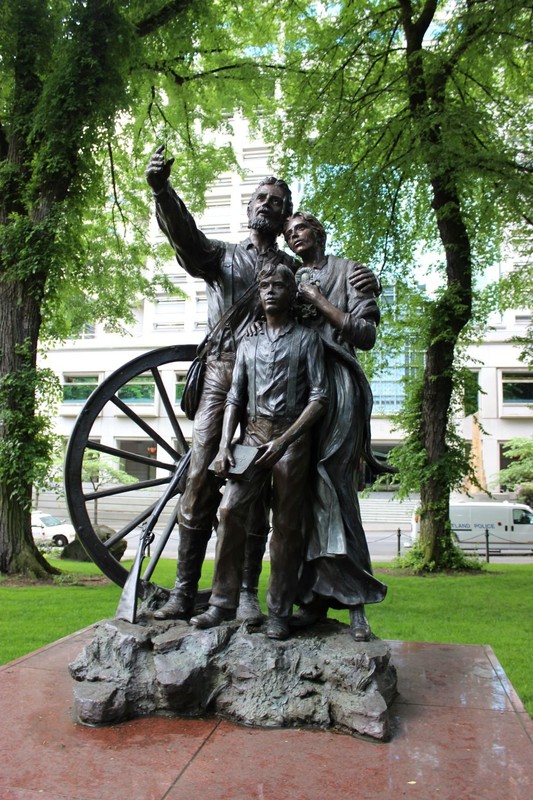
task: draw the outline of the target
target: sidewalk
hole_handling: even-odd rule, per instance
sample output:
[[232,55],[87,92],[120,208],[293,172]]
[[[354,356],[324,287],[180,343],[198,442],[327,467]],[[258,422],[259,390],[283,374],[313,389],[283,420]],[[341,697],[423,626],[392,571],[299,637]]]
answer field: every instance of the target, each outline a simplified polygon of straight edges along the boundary
[[401,642],[390,642],[400,693],[391,710],[393,737],[389,743],[375,743],[329,732],[294,729],[250,729],[215,718],[198,719],[146,718],[107,728],[85,728],[74,723],[71,716],[73,682],[66,667],[92,637],[88,628],[0,668],[0,800],[223,800],[396,800],[407,798],[422,800],[528,800],[533,796],[533,721],[526,713],[490,647]]

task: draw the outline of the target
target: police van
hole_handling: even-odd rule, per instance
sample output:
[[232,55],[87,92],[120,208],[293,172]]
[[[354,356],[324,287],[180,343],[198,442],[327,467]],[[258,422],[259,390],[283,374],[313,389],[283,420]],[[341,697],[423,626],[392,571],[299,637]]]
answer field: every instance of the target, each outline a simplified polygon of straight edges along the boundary
[[[533,551],[533,511],[528,505],[505,502],[461,502],[450,504],[450,518],[453,537],[460,548],[464,550],[485,550],[487,530],[490,552],[507,551]],[[420,522],[420,513],[416,510],[412,518],[411,543],[415,541],[419,534]]]

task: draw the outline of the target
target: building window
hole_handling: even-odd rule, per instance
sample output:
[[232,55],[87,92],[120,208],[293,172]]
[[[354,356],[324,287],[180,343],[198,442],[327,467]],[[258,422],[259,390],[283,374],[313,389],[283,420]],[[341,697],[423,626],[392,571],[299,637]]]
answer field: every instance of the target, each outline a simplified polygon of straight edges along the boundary
[[200,225],[201,229],[206,235],[215,237],[220,235],[229,234],[231,231],[231,225],[228,223],[216,223],[214,224],[210,224]]
[[243,148],[243,159],[246,161],[250,160],[263,159],[268,159],[272,152],[272,147],[268,146],[261,146],[249,147]]
[[126,384],[120,388],[117,394],[120,400],[127,404],[153,404],[155,395],[155,382],[151,375],[146,374],[134,377]]
[[386,285],[382,287],[382,293],[380,297],[380,304],[382,308],[386,306],[394,309],[396,305],[396,293],[395,286],[391,285]]
[[177,273],[171,273],[167,274],[168,280],[175,286],[179,287],[187,283],[187,273],[184,271]]
[[265,175],[256,173],[245,176],[245,177],[241,182],[241,187],[250,186],[257,187],[261,181],[265,179]]
[[166,330],[183,328],[185,321],[185,300],[181,298],[162,296],[156,299],[154,328],[158,330]]
[[374,413],[385,415],[395,413],[400,410],[405,396],[405,391],[403,383],[404,373],[403,366],[398,365],[387,369],[377,378],[371,381],[371,386],[374,399],[373,409]]
[[95,331],[95,324],[89,323],[85,323],[79,331],[73,338],[76,338],[84,340],[89,339],[94,339],[96,334]]
[[[156,442],[150,439],[144,439],[140,440],[119,440],[117,443],[119,449],[145,458],[156,459],[157,453],[157,447]],[[156,467],[146,463],[127,458],[127,456],[120,459],[120,469],[131,475],[140,481],[151,480],[156,477]]]
[[214,192],[220,189],[220,188],[231,187],[232,183],[232,174],[228,175],[222,175],[217,179],[216,183],[211,184],[208,189],[209,192]]
[[224,195],[216,196],[215,195],[206,198],[206,209],[213,208],[217,209],[224,208],[230,208],[231,204],[231,199],[230,195]]
[[399,412],[405,399],[405,380],[409,377],[414,377],[423,368],[423,355],[407,343],[403,352],[392,357],[387,368],[370,381],[374,400],[373,405],[373,413],[380,415],[390,415]]
[[533,404],[533,373],[519,372],[502,372],[502,383],[503,403],[517,405],[529,405]]
[[200,291],[196,293],[195,304],[195,329],[202,329],[206,328],[208,311],[207,295],[205,291]]
[[175,404],[180,405],[182,399],[185,386],[186,378],[186,372],[175,372]]
[[97,387],[99,382],[97,375],[69,375],[65,374],[63,377],[63,402],[72,404],[75,403],[85,403],[91,394]]

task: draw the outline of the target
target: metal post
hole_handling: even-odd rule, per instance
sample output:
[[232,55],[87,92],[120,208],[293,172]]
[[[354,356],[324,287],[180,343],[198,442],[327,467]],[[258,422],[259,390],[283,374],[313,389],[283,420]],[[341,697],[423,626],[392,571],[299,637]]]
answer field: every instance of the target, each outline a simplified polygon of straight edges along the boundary
[[401,555],[401,530],[399,527],[397,530],[397,554],[399,558]]
[[490,559],[489,550],[489,531],[487,528],[485,531],[486,551],[486,563],[489,563]]

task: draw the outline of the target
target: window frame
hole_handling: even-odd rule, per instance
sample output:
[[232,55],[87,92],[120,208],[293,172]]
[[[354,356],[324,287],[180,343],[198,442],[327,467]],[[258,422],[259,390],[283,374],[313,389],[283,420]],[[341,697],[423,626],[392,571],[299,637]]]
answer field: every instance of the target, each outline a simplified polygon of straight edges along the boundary
[[[62,404],[67,406],[80,405],[84,405],[87,401],[93,392],[97,389],[101,382],[101,373],[95,372],[84,372],[78,371],[70,372],[71,371],[62,373]],[[86,397],[82,397],[73,399],[65,399],[65,386],[77,386],[92,386]],[[95,379],[90,385],[88,382],[68,383],[66,378],[81,379],[86,378],[90,379],[94,378]]]
[[[533,416],[533,373],[527,369],[522,370],[518,368],[514,369],[507,368],[499,370],[499,396],[500,400],[501,416]],[[531,384],[531,397],[526,397],[515,399],[510,399],[506,394],[506,387],[513,384]]]
[[[117,392],[117,397],[124,403],[129,406],[138,406],[142,405],[147,406],[153,406],[155,402],[156,388],[154,377],[149,373],[142,373],[131,378],[127,383],[123,384]],[[151,398],[145,397],[128,397],[123,393],[129,385],[147,386],[149,385],[152,389],[152,394]]]

